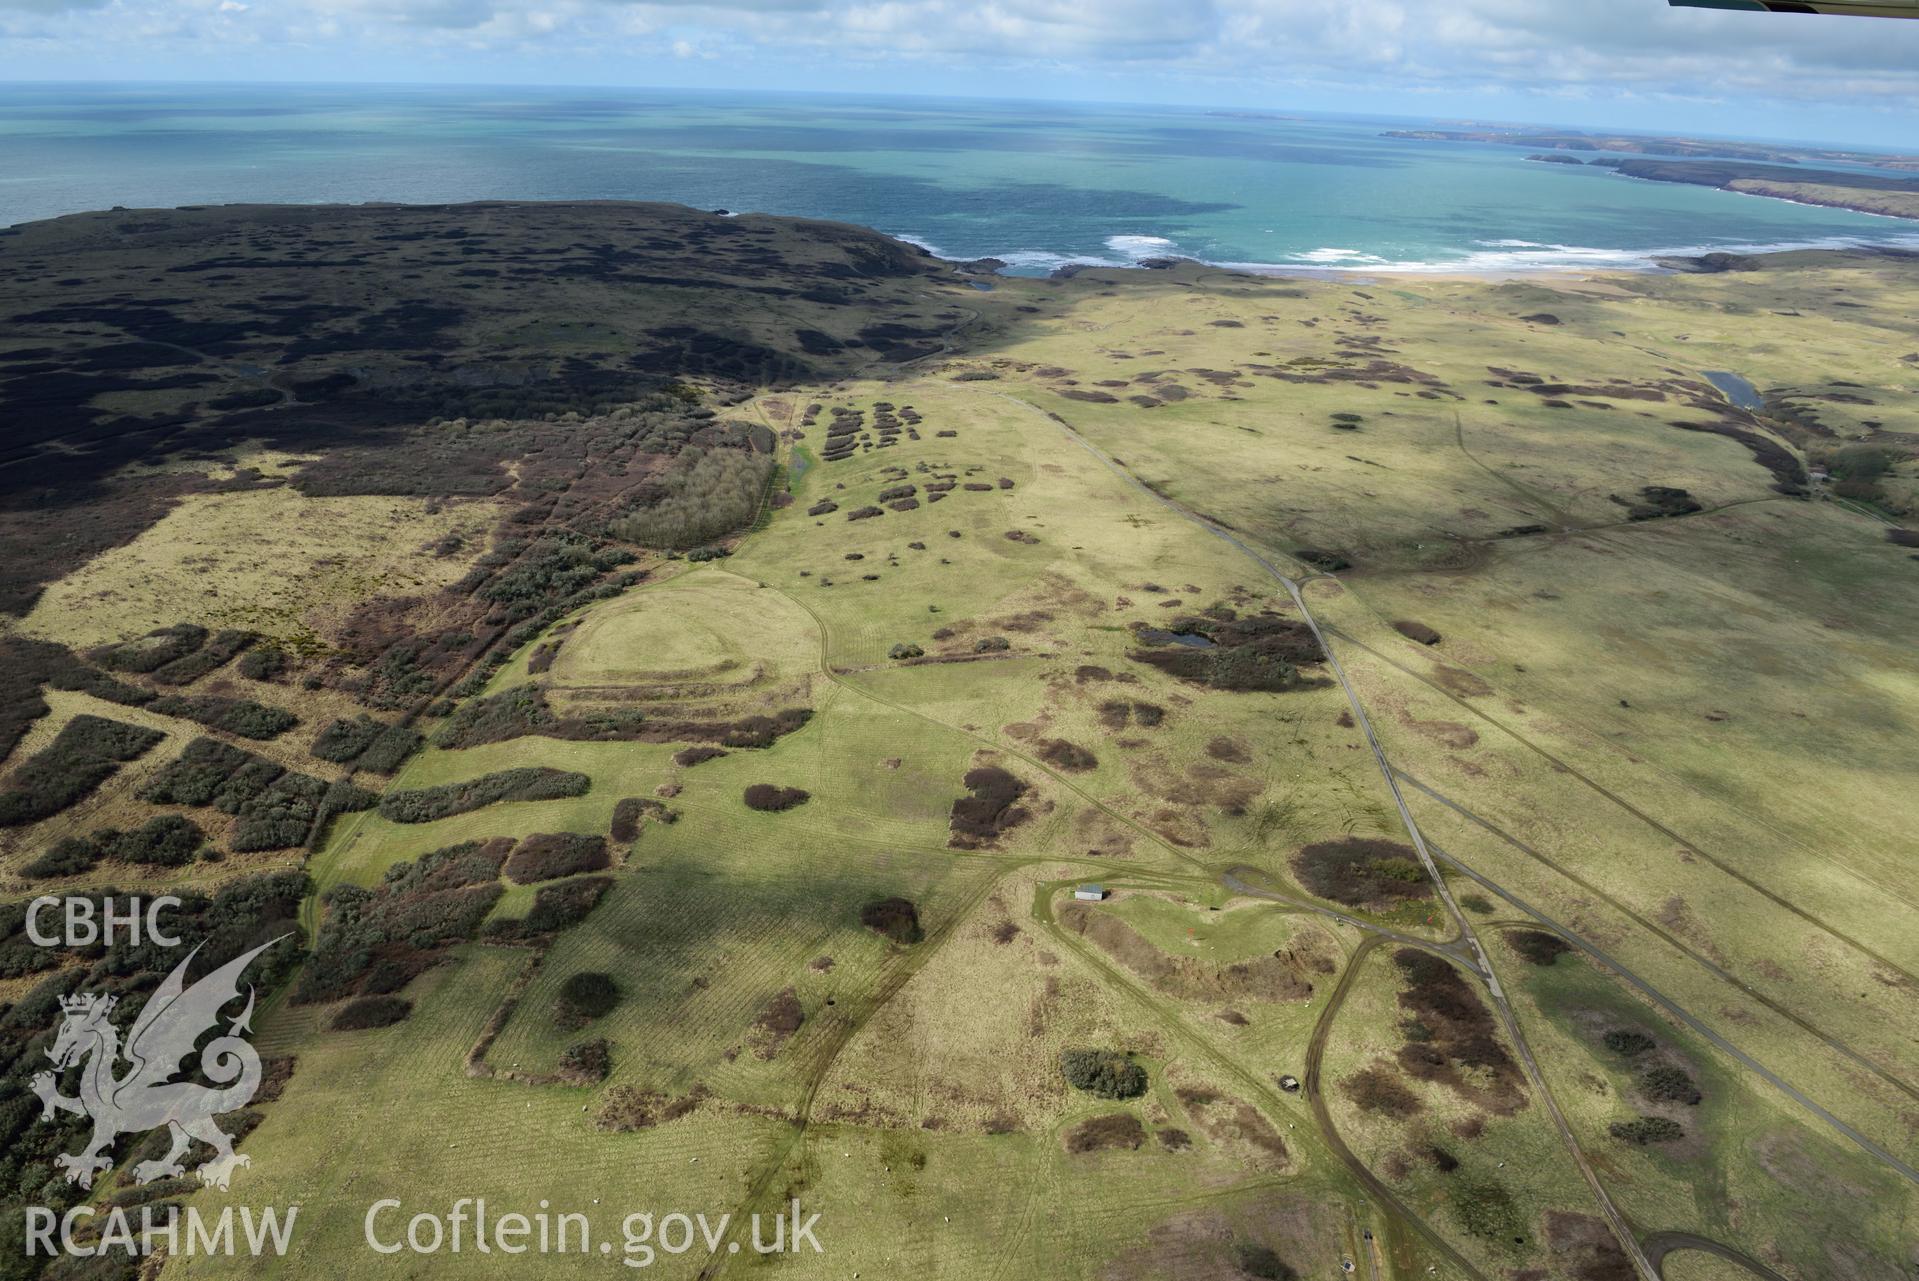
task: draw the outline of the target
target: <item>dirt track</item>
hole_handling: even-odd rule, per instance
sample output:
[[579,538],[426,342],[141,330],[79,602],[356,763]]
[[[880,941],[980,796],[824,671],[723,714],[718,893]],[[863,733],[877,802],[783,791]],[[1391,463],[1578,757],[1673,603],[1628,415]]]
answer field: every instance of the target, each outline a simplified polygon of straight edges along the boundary
[[1229,531],[1148,487],[1097,447],[1062,418],[1007,393],[999,393],[1006,399],[1044,416],[1131,487],[1244,554],[1284,588],[1319,643],[1370,748],[1407,833],[1441,901],[1455,922],[1460,942],[1470,957],[1471,966],[1484,982],[1533,1089],[1544,1104],[1571,1159],[1579,1169],[1620,1246],[1643,1281],[1657,1281],[1659,1273],[1642,1249],[1624,1214],[1617,1208],[1579,1143],[1542,1074],[1486,954],[1447,885],[1400,790],[1397,777],[1361,703],[1296,581],[1266,556]]

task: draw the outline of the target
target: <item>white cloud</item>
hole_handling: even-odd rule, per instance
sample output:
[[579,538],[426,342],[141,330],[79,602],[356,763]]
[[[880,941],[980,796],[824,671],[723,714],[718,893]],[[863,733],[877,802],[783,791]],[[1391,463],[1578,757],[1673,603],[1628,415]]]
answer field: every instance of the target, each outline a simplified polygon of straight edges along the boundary
[[118,47],[129,53],[158,30],[178,55],[283,47],[348,68],[370,53],[391,64],[396,52],[483,54],[487,68],[507,67],[541,50],[585,49],[601,56],[693,60],[830,56],[875,64],[1046,74],[1061,69],[1114,81],[1147,77],[1270,88],[1280,98],[1286,86],[1438,93],[1491,90],[1581,99],[1640,97],[1876,104],[1907,111],[1919,98],[1919,23],[1667,9],[1659,0],[1003,0],[218,0],[0,0],[0,54],[12,37],[66,46],[79,58]]
[[653,4],[641,6],[669,20],[724,31],[737,40],[769,46],[816,45],[871,54],[1007,65],[1067,63],[1093,70],[1148,70],[1276,84],[1309,81],[1358,87],[1388,77],[1396,89],[1491,87],[1563,94],[1630,90],[1704,97],[1743,94],[1842,101],[1861,94],[1910,98],[1919,93],[1919,23],[1670,10],[1656,0],[1630,4],[1524,0],[1111,0],[740,0],[723,7]]

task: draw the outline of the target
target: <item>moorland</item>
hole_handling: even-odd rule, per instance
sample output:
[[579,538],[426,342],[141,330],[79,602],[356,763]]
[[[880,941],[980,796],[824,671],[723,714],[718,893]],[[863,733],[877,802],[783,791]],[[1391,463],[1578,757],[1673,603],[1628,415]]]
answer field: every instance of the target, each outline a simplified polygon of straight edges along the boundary
[[[2,1233],[26,1204],[301,1203],[301,1230],[284,1260],[171,1259],[160,1275],[418,1275],[362,1244],[368,1204],[594,1207],[820,1211],[824,1254],[660,1257],[667,1275],[1193,1278],[1904,1278],[1919,1266],[1919,943],[1912,884],[1919,610],[1919,255],[1808,252],[1610,276],[1276,280],[1180,262],[1035,280],[959,271],[913,247],[843,225],[626,204],[112,210],[0,232],[0,389],[9,427],[0,475],[0,1065]],[[29,1086],[69,993],[115,991],[129,1020],[174,960],[154,946],[39,949],[23,932],[34,894],[119,898],[166,889],[204,969],[291,930],[254,976],[265,1085],[232,1124],[250,1161],[225,1194],[184,1176],[136,1184],[151,1141],[129,1135],[88,1188],[59,1176],[82,1121],[42,1122]],[[576,1259],[440,1256],[433,1276],[578,1275]]]

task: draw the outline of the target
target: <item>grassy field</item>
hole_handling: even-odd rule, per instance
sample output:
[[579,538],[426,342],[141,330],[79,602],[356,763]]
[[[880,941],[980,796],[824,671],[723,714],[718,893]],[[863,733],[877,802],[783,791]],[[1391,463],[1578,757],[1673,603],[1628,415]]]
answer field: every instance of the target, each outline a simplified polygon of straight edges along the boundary
[[[460,579],[500,513],[489,499],[443,505],[420,499],[362,496],[309,498],[287,488],[257,491],[189,496],[132,541],[95,558],[46,591],[20,625],[26,633],[84,648],[180,622],[258,631],[290,650],[325,649],[353,609],[374,597],[431,593]],[[272,476],[273,458],[242,454],[241,462]],[[451,538],[469,549],[465,555],[437,555],[434,548]]]

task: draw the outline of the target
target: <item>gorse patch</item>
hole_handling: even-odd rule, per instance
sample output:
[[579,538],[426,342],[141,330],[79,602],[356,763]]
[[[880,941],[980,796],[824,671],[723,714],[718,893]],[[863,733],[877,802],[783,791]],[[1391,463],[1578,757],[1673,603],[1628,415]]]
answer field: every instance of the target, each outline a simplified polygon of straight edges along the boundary
[[314,953],[293,996],[296,1002],[319,1002],[368,991],[392,992],[437,960],[443,948],[471,937],[504,891],[497,877],[511,842],[500,840],[449,846],[389,869],[381,885],[372,890],[346,883],[335,887],[323,897],[326,910]]
[[138,758],[162,740],[163,733],[87,714],[73,716],[49,745],[23,763],[9,778],[6,791],[0,791],[0,826],[24,826],[68,808],[89,795],[116,772],[121,763]]
[[389,725],[362,714],[353,720],[334,720],[316,738],[310,750],[314,756],[331,762],[354,765],[377,773],[392,774],[423,741],[418,732],[402,726]]
[[1103,1098],[1116,1099],[1136,1098],[1145,1093],[1148,1081],[1146,1070],[1126,1055],[1117,1051],[1085,1048],[1073,1048],[1060,1052],[1060,1068],[1067,1081],[1076,1088]]
[[743,793],[744,803],[751,809],[766,812],[779,812],[797,807],[810,799],[810,793],[801,788],[761,783],[748,786]]
[[591,783],[588,775],[544,767],[522,767],[489,774],[474,779],[427,788],[386,793],[378,802],[381,816],[398,823],[417,823],[433,821],[501,802],[546,800],[586,795]]
[[867,903],[860,911],[859,918],[863,926],[902,945],[917,944],[924,936],[916,906],[910,901],[896,896]]
[[600,836],[571,833],[534,834],[522,839],[503,865],[508,879],[518,884],[526,884],[606,868],[609,862],[606,839]]
[[251,700],[199,695],[172,695],[155,700],[148,709],[161,714],[184,718],[242,737],[258,740],[271,740],[298,724],[298,718],[290,712]]
[[66,838],[21,870],[30,878],[69,875],[88,870],[103,859],[148,866],[179,867],[194,860],[206,841],[200,828],[185,817],[168,815],[156,818],[137,830],[124,832],[110,828],[98,830],[85,837]]
[[771,455],[735,448],[689,448],[682,452],[662,475],[642,483],[640,490],[643,506],[613,520],[608,529],[618,538],[647,546],[675,549],[695,548],[740,529],[754,518],[776,467]]
[[560,986],[556,1002],[556,1013],[564,1020],[586,1021],[603,1017],[617,1005],[622,995],[620,987],[610,974],[594,971],[583,971],[570,975]]

